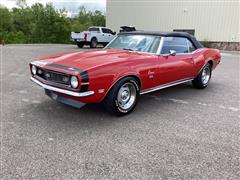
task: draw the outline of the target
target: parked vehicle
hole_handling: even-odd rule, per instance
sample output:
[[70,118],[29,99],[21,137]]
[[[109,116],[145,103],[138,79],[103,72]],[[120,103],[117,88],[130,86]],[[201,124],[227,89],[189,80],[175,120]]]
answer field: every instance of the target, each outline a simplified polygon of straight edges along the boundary
[[127,32],[136,31],[136,28],[133,26],[121,26],[120,29],[121,27],[120,32]]
[[89,31],[77,32],[71,32],[71,39],[76,43],[79,48],[81,48],[85,45],[90,45],[91,48],[96,48],[98,44],[103,44],[101,45],[105,46],[116,36],[116,32],[112,31],[110,28],[102,27],[91,27],[87,30]]
[[45,89],[46,94],[55,100],[76,107],[80,107],[87,103],[98,103],[103,102],[107,110],[118,115],[125,115],[132,111],[136,105],[140,95],[183,83],[191,81],[194,87],[202,89],[207,87],[211,78],[212,72],[220,62],[220,53],[218,49],[205,48],[192,36],[186,33],[182,33],[172,32],[168,33],[154,32],[141,32],[136,31],[130,32],[119,33],[117,37],[102,50],[79,52],[60,54],[44,57],[37,61],[30,63],[30,67],[32,75],[31,80]]

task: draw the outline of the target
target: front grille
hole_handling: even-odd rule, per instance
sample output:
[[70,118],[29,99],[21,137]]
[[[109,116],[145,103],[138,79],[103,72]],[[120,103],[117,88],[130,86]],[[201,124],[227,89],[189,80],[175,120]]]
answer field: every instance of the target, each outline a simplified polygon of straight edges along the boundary
[[48,81],[65,85],[70,85],[70,76],[66,74],[52,71],[46,70],[40,69],[42,68],[37,68],[37,76],[38,76]]

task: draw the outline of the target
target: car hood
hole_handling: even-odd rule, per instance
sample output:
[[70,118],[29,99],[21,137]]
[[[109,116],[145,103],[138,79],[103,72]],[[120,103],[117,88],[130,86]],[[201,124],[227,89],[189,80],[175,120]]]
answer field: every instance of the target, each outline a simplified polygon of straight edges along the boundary
[[149,54],[133,52],[125,51],[127,50],[107,49],[99,50],[80,52],[71,52],[53,55],[40,58],[40,64],[48,65],[51,64],[64,66],[82,69],[82,70],[86,70],[104,65],[112,63],[119,63],[133,59],[137,59],[141,57],[142,56],[149,56]]

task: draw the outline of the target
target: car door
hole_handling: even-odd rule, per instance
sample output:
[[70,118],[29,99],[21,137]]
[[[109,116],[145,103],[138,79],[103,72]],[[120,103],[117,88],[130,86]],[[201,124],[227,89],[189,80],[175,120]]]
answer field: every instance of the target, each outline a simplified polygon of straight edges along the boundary
[[[191,50],[192,52],[194,47],[190,50],[189,45],[190,47],[190,43],[193,45],[187,38],[183,37],[164,37],[161,52],[159,58],[158,79],[158,83],[159,85],[171,83],[178,81],[181,81],[192,78],[194,73],[194,67],[193,56],[191,52]],[[169,51],[175,51],[176,53],[171,55]]]
[[115,35],[114,34],[110,29],[106,28],[102,28],[102,33],[103,39],[104,41],[102,42],[109,42],[113,39]]
[[116,36],[116,32],[114,32],[110,29],[107,29],[108,33],[108,42],[109,42]]
[[101,35],[100,28],[96,27],[91,27],[91,29],[90,27],[88,31],[91,33],[91,36],[89,40],[90,41],[92,37],[96,37],[98,42],[101,42],[102,41],[102,37],[99,35]]

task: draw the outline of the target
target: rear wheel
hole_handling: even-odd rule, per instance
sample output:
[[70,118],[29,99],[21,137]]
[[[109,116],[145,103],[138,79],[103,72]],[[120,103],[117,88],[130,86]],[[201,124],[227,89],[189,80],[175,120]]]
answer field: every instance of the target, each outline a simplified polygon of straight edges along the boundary
[[210,63],[207,63],[200,73],[199,74],[192,82],[193,86],[199,89],[202,89],[207,87],[211,78],[212,71],[212,67]]
[[84,42],[77,42],[77,46],[80,48],[83,48],[84,44]]
[[92,48],[96,48],[97,47],[97,43],[98,43],[96,38],[92,38],[91,42],[90,43],[90,47]]
[[104,102],[105,107],[107,111],[116,115],[121,116],[125,115],[129,113],[134,110],[135,107],[139,96],[139,86],[137,82],[134,78],[130,77],[126,77],[115,84],[108,94]]

